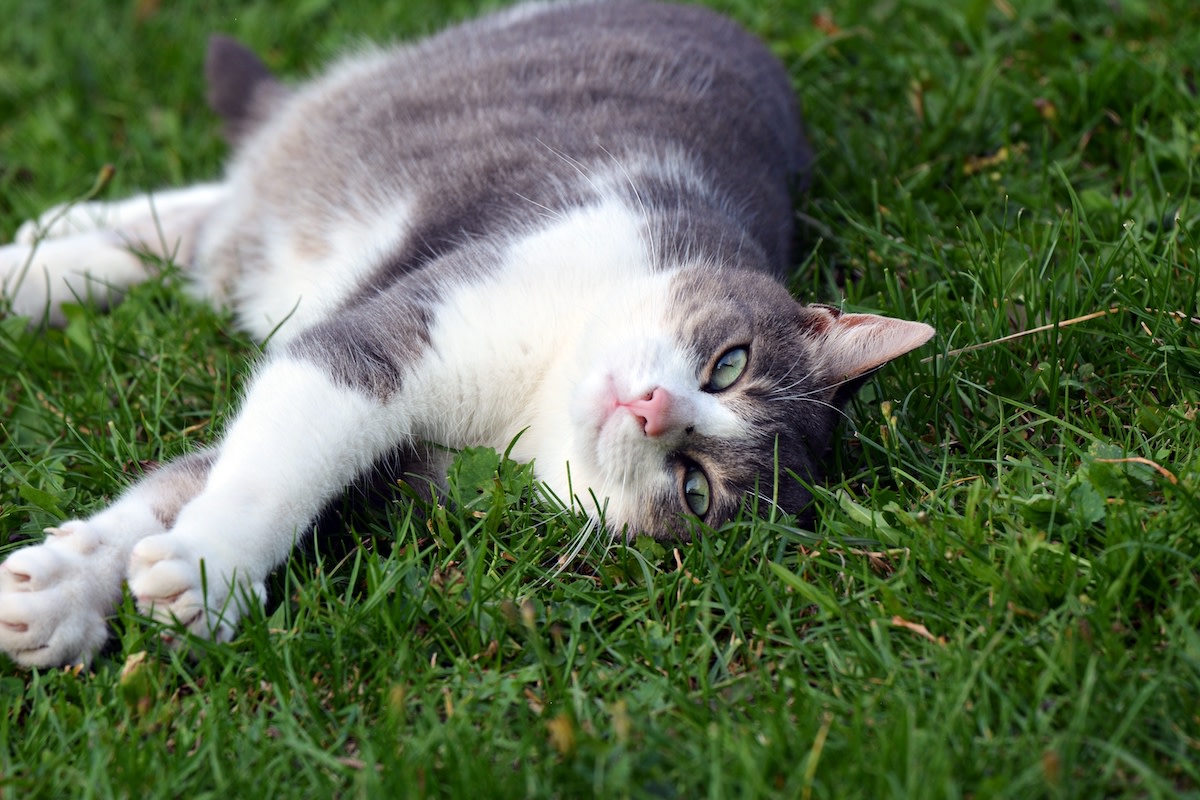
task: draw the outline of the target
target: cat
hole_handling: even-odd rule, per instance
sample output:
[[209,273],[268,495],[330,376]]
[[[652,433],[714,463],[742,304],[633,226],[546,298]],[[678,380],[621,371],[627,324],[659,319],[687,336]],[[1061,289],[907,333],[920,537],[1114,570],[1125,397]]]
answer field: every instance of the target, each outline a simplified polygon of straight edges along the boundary
[[223,119],[234,152],[223,180],[121,200],[54,208],[19,229],[14,242],[0,249],[0,277],[11,312],[57,324],[65,302],[111,303],[165,258],[180,266],[193,292],[233,312],[237,326],[270,342],[220,442],[152,470],[98,514],[51,528],[44,542],[14,551],[0,567],[0,648],[25,667],[88,662],[101,647],[125,581],[142,614],[218,641],[228,641],[249,604],[265,597],[264,582],[328,504],[382,463],[434,480],[447,466],[442,453],[469,446],[509,447],[554,495],[574,503],[610,536],[686,537],[729,521],[752,494],[791,513],[804,508],[845,402],[872,371],[932,338],[929,325],[796,302],[783,286],[792,232],[792,192],[805,187],[812,163],[787,72],[760,41],[726,18],[703,8],[621,0],[517,5],[414,43],[356,53],[303,86],[286,87],[247,48],[214,36],[205,62],[210,103]]

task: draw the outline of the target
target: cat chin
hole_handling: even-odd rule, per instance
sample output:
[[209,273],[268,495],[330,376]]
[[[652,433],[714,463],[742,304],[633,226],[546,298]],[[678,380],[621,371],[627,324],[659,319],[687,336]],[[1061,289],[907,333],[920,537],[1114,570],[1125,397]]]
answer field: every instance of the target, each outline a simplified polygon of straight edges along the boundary
[[634,493],[627,484],[624,491],[615,491],[613,481],[604,477],[604,472],[581,458],[570,461],[558,461],[549,466],[541,462],[534,462],[535,473],[545,489],[553,505],[560,505],[585,515],[606,531],[605,535],[614,539],[631,539],[642,532],[661,537],[663,532],[650,529],[643,518],[646,507],[655,503],[654,497],[675,494],[669,472],[661,469]]
[[591,392],[577,391],[572,407],[572,418],[555,425],[548,420],[524,433],[513,451],[514,457],[533,460],[535,473],[560,503],[571,506],[599,523],[615,537],[630,537],[646,531],[643,518],[644,508],[660,495],[675,496],[673,471],[667,463],[662,443],[646,436],[639,420],[630,412],[612,407],[612,394],[603,389],[603,382],[597,382]]

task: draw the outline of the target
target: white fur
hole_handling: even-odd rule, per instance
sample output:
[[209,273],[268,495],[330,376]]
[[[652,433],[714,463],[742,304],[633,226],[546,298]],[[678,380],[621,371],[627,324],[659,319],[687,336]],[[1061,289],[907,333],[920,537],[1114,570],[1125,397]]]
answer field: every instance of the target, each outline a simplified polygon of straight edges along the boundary
[[[599,387],[612,384],[634,397],[662,384],[689,406],[699,427],[723,435],[738,429],[737,419],[712,397],[696,392],[696,368],[674,347],[661,304],[670,271],[655,271],[640,232],[638,214],[615,198],[565,214],[511,243],[501,264],[485,276],[452,288],[438,307],[430,336],[433,345],[403,380],[401,390],[386,403],[341,385],[315,364],[276,357],[259,369],[201,493],[184,506],[168,533],[154,518],[149,490],[138,484],[109,509],[84,522],[69,523],[46,543],[19,551],[0,568],[0,646],[29,665],[88,660],[104,639],[104,620],[118,601],[124,576],[143,614],[219,640],[229,639],[248,603],[264,596],[263,581],[334,494],[391,448],[420,439],[454,447],[483,444],[503,449],[521,434],[513,453],[517,459],[537,459],[536,470],[559,498],[580,501],[585,510],[630,486],[659,486],[673,480],[631,416],[605,424],[606,413],[596,407]],[[292,333],[332,312],[379,257],[406,235],[411,203],[400,199],[381,207],[348,210],[321,259],[299,252],[284,221],[265,235],[271,269],[242,278],[240,320],[262,336],[294,310],[285,330]],[[198,254],[221,237],[222,216],[238,209],[226,186],[216,185],[67,212],[42,221],[39,228],[61,237],[35,245],[47,266],[71,290],[74,264],[89,264],[86,280],[108,279],[123,287],[144,276],[144,264],[128,250],[131,231],[144,246],[151,230],[159,230],[157,251],[193,243],[197,228],[189,215],[217,209]],[[619,526],[634,514],[615,500],[605,510],[609,524]],[[199,293],[221,297],[225,287],[203,281]],[[17,244],[0,251],[11,259],[32,246]],[[87,229],[117,219],[123,230]],[[609,328],[613,319],[622,320],[619,335]],[[93,541],[87,554],[75,545]]]
[[[616,530],[646,517],[644,503],[683,500],[679,487],[686,436],[737,438],[745,426],[721,398],[702,390],[700,374],[712,356],[680,348],[669,311],[673,275],[692,254],[651,252],[634,190],[646,173],[717,209],[728,203],[705,188],[714,175],[697,167],[675,146],[666,144],[607,168],[561,156],[582,184],[597,202],[556,214],[548,208],[542,227],[477,247],[464,220],[462,255],[503,248],[499,260],[448,286],[457,263],[419,287],[422,296],[438,295],[434,308],[420,310],[421,328],[394,331],[403,348],[431,339],[419,355],[402,348],[378,373],[377,395],[354,384],[363,374],[310,360],[278,346],[249,382],[246,398],[217,450],[167,465],[90,519],[67,523],[43,543],[18,551],[0,566],[0,646],[25,665],[86,662],[105,639],[105,620],[119,599],[124,578],[143,614],[220,641],[231,637],[240,616],[264,594],[264,578],[286,557],[325,505],[384,455],[422,441],[440,445],[513,447],[561,499],[578,502]],[[435,169],[409,169],[431,148],[456,146],[456,138],[401,124],[408,103],[417,102],[415,118],[457,73],[452,55],[476,53],[469,27],[453,47],[430,44],[354,57],[286,99],[253,93],[253,103],[277,101],[269,116],[240,142],[226,181],[122,201],[59,207],[20,229],[17,243],[0,248],[0,292],[18,313],[63,322],[63,304],[90,297],[105,303],[148,274],[157,258],[188,268],[195,292],[234,309],[239,326],[277,344],[334,315],[394,253],[410,253],[415,220],[426,220],[434,248],[456,231],[437,215],[458,207],[437,194],[455,188],[463,198],[514,154],[529,160],[529,148],[491,148],[492,141],[542,145],[534,128],[516,128],[485,109],[473,143],[487,158],[450,160]],[[360,115],[380,90],[406,78],[420,83],[445,66],[444,81],[382,105],[397,121]],[[843,337],[835,350],[848,358],[847,376],[879,336],[862,328]],[[687,65],[666,54],[663,69],[611,73],[653,83]],[[653,427],[632,408],[671,407],[670,424]],[[480,33],[538,12],[532,5],[480,24]],[[595,62],[620,71],[626,51],[618,59],[567,63],[571,79]],[[696,92],[709,78],[701,66],[682,75]],[[599,118],[575,132],[606,141]],[[389,149],[388,136],[411,136],[413,147]],[[488,88],[485,76],[468,72],[474,88]],[[566,168],[543,177],[576,182]],[[559,207],[550,190],[537,202]],[[753,216],[729,207],[734,220]],[[775,88],[788,93],[781,70]],[[512,47],[497,39],[497,55]]]
[[[589,487],[601,493],[610,480],[581,463],[582,482],[568,488],[566,462],[580,447],[566,406],[575,379],[606,322],[580,310],[579,297],[601,298],[602,318],[616,316],[631,322],[622,336],[642,339],[650,360],[621,380],[633,384],[647,381],[669,354],[655,301],[669,275],[652,273],[633,213],[616,201],[575,211],[512,245],[503,264],[486,278],[462,284],[440,303],[430,337],[432,345],[386,404],[333,382],[322,368],[278,357],[266,365],[253,381],[242,410],[229,430],[205,490],[184,508],[171,533],[148,538],[135,546],[128,580],[142,611],[165,622],[180,621],[197,634],[227,639],[248,598],[261,594],[264,577],[282,560],[330,496],[392,447],[419,439],[455,447],[484,444],[503,449],[531,422],[513,452],[516,458],[544,457],[538,469],[562,498],[572,489],[586,501]],[[694,368],[682,362],[673,365],[680,382],[694,383]],[[271,285],[280,276],[267,275],[261,285]],[[207,585],[201,582],[200,562],[204,562]],[[630,429],[627,439],[644,438]]]
[[[359,197],[354,205],[326,210],[323,230],[298,230],[295,221],[270,215],[271,204],[260,202],[252,176],[235,170],[230,180],[239,188],[231,202],[217,209],[208,224],[199,259],[207,268],[195,277],[202,294],[223,299],[234,307],[239,326],[261,340],[272,334],[276,346],[336,310],[389,253],[399,251],[410,232],[414,201],[405,197],[393,197],[373,203]],[[257,220],[264,252],[253,260],[270,265],[268,270],[244,270],[235,258],[217,249],[239,238],[235,232],[245,227],[248,217]]]
[[66,321],[63,305],[88,301],[101,308],[109,306],[129,286],[146,279],[147,273],[143,260],[133,255],[111,231],[96,231],[61,239],[49,240],[37,245],[13,244],[0,246],[0,292],[16,314],[37,319],[44,317],[52,324],[62,326]]
[[[223,443],[203,491],[183,507],[169,533],[154,519],[148,489],[136,485],[115,506],[86,521],[63,526],[78,534],[19,551],[0,569],[0,645],[26,665],[88,660],[104,638],[104,618],[113,609],[124,576],[143,614],[219,640],[230,638],[249,601],[263,596],[263,582],[333,495],[387,451],[418,439],[454,447],[483,444],[503,449],[519,436],[513,456],[536,461],[537,472],[559,498],[579,501],[588,511],[624,486],[654,486],[673,480],[631,416],[611,423],[597,404],[602,387],[612,384],[634,397],[662,385],[689,407],[698,427],[726,436],[741,424],[713,397],[696,392],[696,368],[674,346],[661,303],[671,271],[656,271],[642,238],[637,213],[616,198],[573,211],[512,242],[501,264],[487,275],[452,288],[437,309],[427,352],[387,403],[340,385],[317,365],[276,356],[260,369]],[[410,204],[400,199],[389,206],[354,210],[326,242],[328,264],[297,251],[286,224],[266,234],[271,269],[247,278],[240,318],[262,336],[295,310],[285,329],[291,333],[329,314],[387,249],[405,235]],[[126,231],[147,231],[147,211],[174,219],[227,198],[227,188],[211,186],[74,211],[43,221],[42,228],[62,236],[37,245],[50,268],[67,270],[68,262],[94,265],[86,274],[128,284],[145,268],[121,241]],[[633,514],[616,500],[605,509],[609,523],[618,527]],[[219,211],[204,241],[220,241],[223,210]],[[87,556],[68,545],[89,538],[99,542]],[[123,234],[87,226],[118,219]],[[204,284],[202,271],[200,293],[221,296],[222,286]],[[187,225],[176,240],[195,235]]]
[[[510,246],[505,262],[486,279],[457,286],[441,305],[430,335],[434,345],[387,404],[335,383],[318,365],[276,357],[253,378],[242,409],[227,432],[204,490],[183,508],[169,533],[154,519],[144,489],[134,488],[116,505],[85,522],[68,523],[73,539],[53,535],[45,544],[17,551],[0,570],[0,645],[26,665],[88,659],[104,638],[104,619],[118,599],[121,579],[125,576],[142,612],[166,623],[179,622],[196,634],[227,640],[250,599],[263,595],[263,582],[332,495],[389,449],[418,438],[457,447],[482,443],[504,448],[531,422],[536,422],[515,447],[516,458],[543,457],[537,468],[561,498],[574,493],[590,504],[590,488],[601,497],[611,481],[598,461],[581,457],[569,486],[566,461],[597,443],[578,441],[567,401],[588,360],[611,342],[611,368],[635,393],[673,357],[668,373],[685,384],[694,371],[667,344],[656,299],[670,275],[651,272],[634,213],[615,201],[573,212]],[[396,217],[387,209],[356,236],[343,236],[336,253],[351,262],[384,245],[386,221]],[[286,264],[261,278],[260,291],[278,294],[304,287],[286,283]],[[629,370],[616,355],[631,344],[645,356]],[[84,541],[84,533],[100,542],[87,558],[64,543]],[[62,240],[79,249],[102,232],[70,233]],[[628,320],[619,340],[603,332],[610,318]],[[581,311],[580,296],[599,298],[598,311]],[[328,298],[330,283],[318,281],[311,290]],[[643,437],[631,428],[624,435],[632,443]],[[312,305],[314,315],[330,305]]]
[[177,214],[202,209],[206,210],[225,199],[228,190],[222,183],[196,184],[187,188],[142,194],[116,202],[100,201],[60,204],[52,207],[33,220],[27,221],[20,226],[14,238],[14,242],[31,246],[44,239],[59,238],[101,230],[131,230],[149,226],[159,233],[171,224]]
[[21,226],[13,244],[0,246],[0,295],[7,299],[15,313],[59,325],[65,324],[64,304],[89,301],[103,308],[116,300],[131,286],[148,278],[153,267],[142,255],[187,265],[192,259],[200,224],[228,191],[222,184],[206,184],[178,190],[142,195],[117,203],[97,202],[60,205]]
[[263,581],[270,570],[285,559],[304,529],[330,497],[396,441],[385,407],[357,392],[334,384],[326,373],[311,363],[279,359],[267,365],[254,379],[243,408],[231,426],[203,491],[184,507],[168,533],[153,513],[154,487],[148,483],[135,484],[116,504],[87,520],[66,523],[42,544],[18,550],[0,566],[0,646],[27,667],[88,661],[106,638],[106,620],[120,597],[122,579],[126,579],[142,613],[168,624],[178,623],[199,635],[227,641],[249,599],[264,597]]
[[305,529],[331,497],[378,458],[396,439],[384,406],[354,390],[335,384],[326,372],[311,363],[279,358],[267,364],[254,378],[242,408],[224,438],[221,450],[202,492],[183,508],[170,532],[146,538],[134,546],[127,579],[142,612],[164,622],[179,622],[198,635],[228,640],[249,598],[264,596],[263,583],[269,571],[284,560]]

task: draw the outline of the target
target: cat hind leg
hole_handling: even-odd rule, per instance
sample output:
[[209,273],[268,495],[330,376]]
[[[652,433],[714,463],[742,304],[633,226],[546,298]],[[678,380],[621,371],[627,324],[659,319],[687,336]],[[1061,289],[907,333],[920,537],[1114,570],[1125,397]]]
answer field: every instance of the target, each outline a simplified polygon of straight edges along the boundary
[[208,209],[225,198],[227,188],[221,183],[206,183],[185,188],[140,194],[118,201],[92,201],[63,203],[51,207],[34,219],[25,221],[18,229],[14,237],[14,243],[32,245],[44,240],[59,238],[102,230],[124,231],[142,242],[152,242],[155,233],[165,240],[177,225],[176,221],[180,214]]
[[225,184],[202,184],[188,188],[142,195],[116,202],[89,202],[57,206],[21,226],[13,244],[0,246],[0,294],[15,313],[38,320],[45,318],[53,325],[65,324],[62,304],[88,300],[103,308],[118,300],[125,290],[151,276],[153,267],[146,258],[168,260],[186,268],[191,267],[202,225],[229,193]]

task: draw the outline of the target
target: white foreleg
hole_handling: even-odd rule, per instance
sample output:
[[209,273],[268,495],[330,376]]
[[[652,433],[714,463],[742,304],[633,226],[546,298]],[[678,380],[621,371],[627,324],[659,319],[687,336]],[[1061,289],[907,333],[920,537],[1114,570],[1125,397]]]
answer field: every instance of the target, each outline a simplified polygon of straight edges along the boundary
[[389,411],[383,402],[336,382],[326,370],[310,362],[280,358],[266,364],[252,382],[243,407],[226,434],[204,490],[184,507],[170,532],[145,538],[133,548],[128,582],[142,612],[165,623],[181,623],[194,634],[222,641],[230,639],[249,602],[265,597],[264,581],[272,569],[284,561],[326,504],[403,438],[387,419]]

